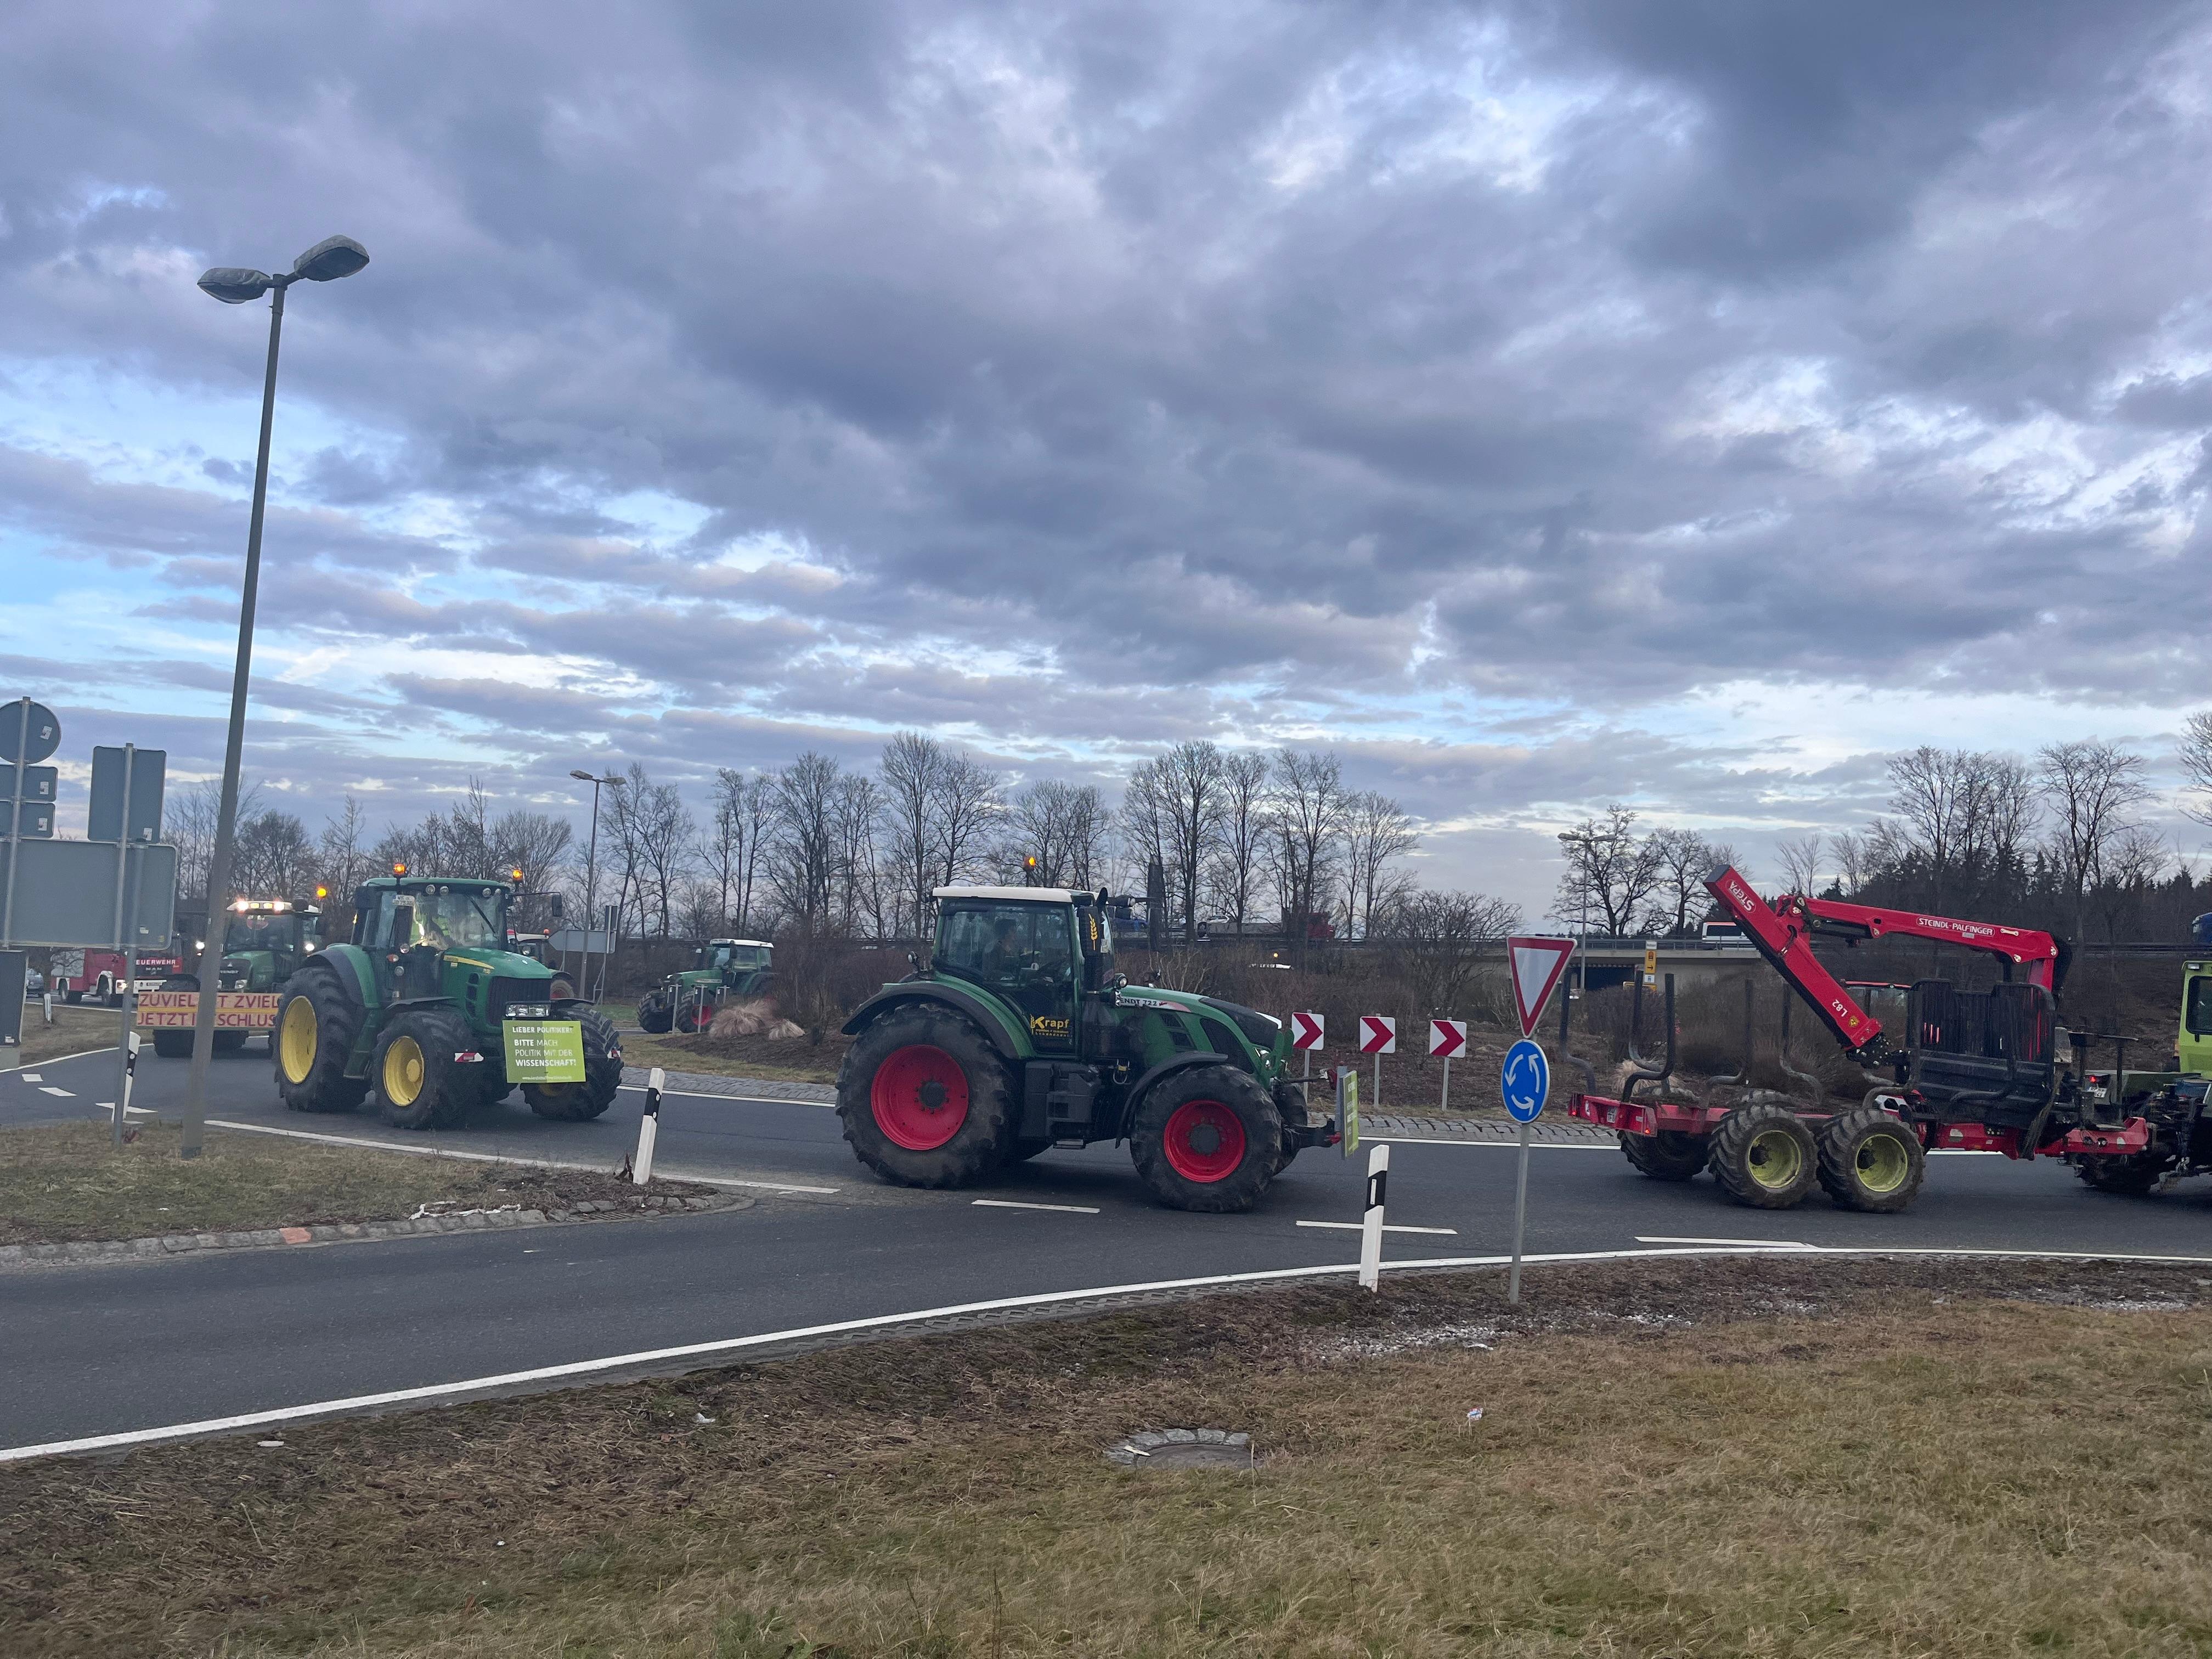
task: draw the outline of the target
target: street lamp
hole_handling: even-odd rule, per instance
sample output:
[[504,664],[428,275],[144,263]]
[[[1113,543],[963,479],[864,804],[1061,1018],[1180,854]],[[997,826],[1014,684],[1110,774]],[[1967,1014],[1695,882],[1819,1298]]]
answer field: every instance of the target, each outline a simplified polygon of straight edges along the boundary
[[211,1055],[221,963],[226,942],[236,811],[264,519],[281,328],[286,289],[295,281],[326,282],[354,275],[370,261],[364,247],[349,237],[331,236],[300,254],[289,273],[275,276],[247,268],[213,268],[198,282],[203,291],[227,304],[242,304],[271,293],[271,319],[239,624],[238,640],[216,836],[208,878],[208,930],[198,962],[202,990],[198,1004],[180,1154],[187,1159],[199,1155],[204,1133],[206,1079]]
[[572,769],[570,775],[576,780],[591,783],[593,787],[592,805],[587,857],[587,880],[584,980],[586,996],[591,995],[590,969],[590,939],[597,921],[595,879],[596,833],[600,785],[620,786],[624,780],[616,775],[601,777],[584,769]]

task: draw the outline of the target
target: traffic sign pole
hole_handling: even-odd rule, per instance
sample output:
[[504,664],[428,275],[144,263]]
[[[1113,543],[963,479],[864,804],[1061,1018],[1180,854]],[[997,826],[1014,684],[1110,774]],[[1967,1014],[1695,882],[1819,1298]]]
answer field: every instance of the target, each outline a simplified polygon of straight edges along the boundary
[[1525,1220],[1527,1182],[1530,1143],[1530,1120],[1524,1120],[1519,1124],[1518,1137],[1516,1188],[1510,1265],[1509,1277],[1509,1303],[1518,1304],[1520,1291],[1520,1280]]
[[1530,1126],[1543,1109],[1548,1092],[1548,1062],[1539,1045],[1524,1036],[1509,1049],[1500,1070],[1501,1096],[1508,1111],[1518,1121],[1516,1188],[1509,1284],[1509,1302],[1518,1303],[1525,1222],[1527,1176],[1530,1144]]

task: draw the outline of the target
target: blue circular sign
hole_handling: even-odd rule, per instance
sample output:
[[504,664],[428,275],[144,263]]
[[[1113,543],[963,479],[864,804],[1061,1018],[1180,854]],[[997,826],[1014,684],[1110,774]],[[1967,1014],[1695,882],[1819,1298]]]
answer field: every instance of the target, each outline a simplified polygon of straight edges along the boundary
[[1548,1063],[1542,1049],[1534,1042],[1524,1039],[1516,1042],[1505,1055],[1501,1069],[1501,1090],[1505,1108],[1516,1121],[1525,1123],[1534,1121],[1543,1109],[1548,1092]]

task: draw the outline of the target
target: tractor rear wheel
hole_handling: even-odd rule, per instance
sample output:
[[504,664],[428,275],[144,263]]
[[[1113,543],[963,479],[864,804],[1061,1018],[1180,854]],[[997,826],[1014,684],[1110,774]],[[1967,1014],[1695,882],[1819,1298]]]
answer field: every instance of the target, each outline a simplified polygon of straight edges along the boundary
[[408,1010],[394,1017],[379,1035],[369,1066],[369,1077],[384,1122],[394,1127],[417,1130],[443,1127],[457,1120],[475,1100],[474,1086],[456,1054],[474,1046],[468,1026],[458,1010],[430,1006]]
[[837,1109],[846,1139],[861,1161],[888,1181],[909,1187],[945,1188],[974,1182],[1005,1164],[1019,1146],[1015,1133],[1016,1099],[1007,1066],[981,1033],[961,1015],[942,1007],[908,1005],[869,1024],[848,1050],[839,1072]]
[[[157,1056],[166,1059],[190,1059],[192,1051],[194,1035],[193,1029],[157,1028],[153,1031],[153,1047]],[[173,975],[164,980],[160,988],[164,991],[198,990],[199,983],[194,975]]]
[[1917,1135],[1901,1120],[1876,1106],[1864,1106],[1830,1117],[1818,1133],[1818,1179],[1838,1207],[1869,1212],[1894,1212],[1906,1208],[1916,1196],[1925,1173],[1925,1155]]
[[2151,1193],[2172,1162],[2166,1155],[2156,1152],[2119,1156],[2080,1156],[2074,1161],[2077,1178],[2097,1191],[2127,1196],[2142,1196]]
[[346,1076],[346,1067],[366,1018],[366,1011],[354,987],[335,969],[319,965],[301,969],[288,981],[281,998],[270,1044],[278,1092],[289,1109],[320,1113],[349,1111],[359,1106],[369,1086],[365,1079]]
[[612,1024],[592,1003],[574,1000],[553,1005],[554,1018],[577,1020],[581,1027],[585,1077],[581,1081],[548,1084],[526,1083],[522,1086],[526,1101],[537,1115],[552,1121],[579,1121],[597,1118],[613,1103],[621,1084],[623,1063],[617,1035]]
[[1662,1131],[1649,1135],[1623,1133],[1618,1137],[1623,1152],[1630,1163],[1642,1174],[1655,1180],[1671,1182],[1690,1181],[1706,1168],[1709,1152],[1708,1137],[1677,1132]]
[[1740,1108],[1727,1114],[1711,1136],[1710,1166],[1723,1188],[1734,1201],[1753,1207],[1779,1209],[1795,1206],[1806,1196],[1818,1178],[1819,1158],[1813,1133],[1796,1115],[1780,1105],[1763,1104]]
[[213,1052],[218,1054],[240,1052],[246,1047],[249,1033],[232,1029],[216,1030],[213,1035]]
[[1281,1166],[1285,1129],[1276,1103],[1251,1075],[1226,1065],[1195,1066],[1170,1076],[1147,1091],[1138,1107],[1130,1137],[1133,1158],[1140,1176],[1165,1205],[1187,1211],[1217,1213],[1245,1211],[1260,1199]]

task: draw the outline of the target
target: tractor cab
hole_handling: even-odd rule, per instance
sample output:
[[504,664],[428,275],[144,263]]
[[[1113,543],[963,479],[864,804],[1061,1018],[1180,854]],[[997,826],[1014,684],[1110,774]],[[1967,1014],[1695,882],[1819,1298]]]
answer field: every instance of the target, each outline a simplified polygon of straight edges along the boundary
[[534,1009],[574,994],[546,965],[509,948],[511,884],[496,880],[398,876],[369,880],[356,892],[354,940],[373,963],[381,996],[396,1000],[443,999],[459,1004],[473,1017],[498,1018],[511,1003]]
[[692,972],[705,974],[725,988],[743,994],[749,981],[771,969],[773,946],[769,942],[747,939],[725,939],[710,940],[701,947],[695,958]]
[[219,991],[276,991],[321,943],[321,910],[314,903],[288,899],[242,896],[233,901],[217,983]]

